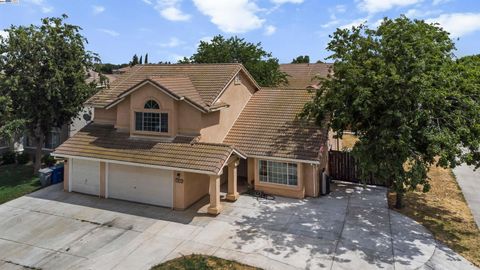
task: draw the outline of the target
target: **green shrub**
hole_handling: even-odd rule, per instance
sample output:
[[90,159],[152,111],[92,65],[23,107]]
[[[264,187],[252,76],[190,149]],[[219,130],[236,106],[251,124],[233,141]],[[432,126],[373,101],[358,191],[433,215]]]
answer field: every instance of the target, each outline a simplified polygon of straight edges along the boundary
[[23,164],[21,165],[28,163],[30,161],[30,157],[28,153],[24,152],[17,154],[17,160],[18,164]]
[[5,152],[2,156],[2,160],[3,164],[11,164],[15,163],[15,153],[12,151],[9,151]]
[[41,160],[44,165],[45,163],[45,166],[50,167],[54,165],[55,165],[56,161],[50,154],[45,154],[42,158],[42,160]]

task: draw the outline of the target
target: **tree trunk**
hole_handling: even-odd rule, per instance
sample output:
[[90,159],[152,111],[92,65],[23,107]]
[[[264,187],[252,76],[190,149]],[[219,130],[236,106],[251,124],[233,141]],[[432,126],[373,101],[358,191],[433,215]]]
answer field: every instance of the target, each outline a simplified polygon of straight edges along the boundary
[[403,192],[396,192],[396,199],[395,208],[399,209],[403,208],[403,196],[404,196]]
[[44,143],[44,136],[42,135],[36,135],[34,139],[35,141],[35,155],[34,170],[34,174],[37,174],[39,169],[41,168],[42,150]]

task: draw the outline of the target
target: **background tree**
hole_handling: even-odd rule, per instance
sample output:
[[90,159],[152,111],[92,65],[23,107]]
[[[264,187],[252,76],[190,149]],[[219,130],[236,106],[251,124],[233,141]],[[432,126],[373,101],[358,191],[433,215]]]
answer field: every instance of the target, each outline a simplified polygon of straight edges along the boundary
[[34,168],[35,172],[40,168],[42,152],[45,137],[54,127],[61,127],[72,120],[82,108],[83,102],[95,91],[95,81],[90,84],[85,84],[86,70],[93,68],[93,62],[98,60],[95,55],[85,50],[86,39],[79,32],[82,28],[63,22],[68,17],[64,15],[58,18],[43,18],[41,26],[12,26],[6,30],[9,36],[7,41],[0,43],[0,69],[3,73],[4,80],[0,82],[0,91],[11,100],[11,112],[13,119],[23,119],[28,133],[32,138],[36,147]]
[[130,62],[130,66],[134,66],[138,64],[139,64],[139,60],[137,55],[135,53],[133,57],[132,56],[132,61]]
[[141,54],[139,61],[140,66],[142,63],[143,65],[143,57]]
[[[376,178],[385,181],[392,181],[392,187],[397,195],[396,207],[401,207],[403,194],[407,191],[421,187],[425,193],[430,189],[427,174],[430,166],[453,167],[463,162],[480,166],[480,92],[478,78],[478,64],[472,64],[469,58],[454,62],[453,55],[454,45],[446,32],[437,25],[429,24],[402,16],[394,20],[384,19],[378,29],[373,30],[364,25],[350,29],[337,29],[327,47],[333,54],[328,58],[334,60],[333,73],[322,84],[313,101],[305,106],[304,116],[314,117],[319,121],[326,116],[331,117],[331,128],[341,136],[345,130],[352,130],[359,138],[352,151],[365,173],[372,172]],[[471,64],[477,67],[475,72],[470,69]]]
[[102,63],[96,63],[94,69],[97,72],[103,74],[112,74],[114,70],[129,66],[129,64],[120,64]]
[[226,39],[222,36],[218,35],[208,42],[201,40],[196,53],[189,58],[185,58],[179,63],[242,63],[251,74],[260,86],[274,86],[288,83],[287,75],[279,70],[279,63],[278,59],[273,57],[271,53],[267,52],[262,48],[261,43],[254,44],[237,37],[233,37]]
[[145,57],[144,64],[148,64],[148,53],[146,53]]
[[310,63],[310,59],[308,55],[302,56],[301,55],[299,56],[298,57],[293,59],[291,63],[293,64],[304,63]]
[[0,91],[0,140],[10,141],[18,135],[20,134],[23,129],[24,125],[24,121],[21,119],[15,119],[12,112],[12,103],[9,97],[2,92],[4,91]]

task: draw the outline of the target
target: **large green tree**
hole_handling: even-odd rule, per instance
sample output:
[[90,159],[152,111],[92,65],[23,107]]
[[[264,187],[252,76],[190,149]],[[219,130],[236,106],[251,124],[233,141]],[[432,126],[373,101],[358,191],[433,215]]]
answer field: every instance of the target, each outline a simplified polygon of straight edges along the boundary
[[396,206],[401,208],[403,193],[421,186],[424,192],[429,191],[428,171],[431,166],[453,167],[463,162],[480,166],[480,93],[478,77],[478,65],[475,74],[469,66],[473,65],[468,59],[455,61],[453,54],[455,47],[447,32],[437,25],[418,20],[411,20],[403,16],[396,19],[385,19],[377,29],[370,29],[364,25],[347,29],[337,29],[327,47],[332,53],[329,59],[334,61],[333,72],[322,84],[313,101],[305,106],[304,116],[315,117],[318,121],[330,116],[332,129],[341,136],[345,130],[350,130],[357,134],[359,139],[352,150],[365,174],[372,173],[378,179],[390,182],[397,195]]
[[242,63],[260,86],[276,86],[288,83],[287,75],[279,70],[279,63],[278,59],[273,57],[271,53],[267,52],[262,48],[261,43],[256,44],[245,41],[243,38],[233,37],[226,39],[220,35],[213,37],[212,41],[200,41],[197,51],[189,58],[184,58],[180,63]]
[[95,81],[90,84],[85,83],[86,71],[93,68],[93,64],[97,59],[96,55],[85,49],[86,40],[80,33],[81,27],[65,23],[66,15],[56,18],[45,18],[41,20],[41,25],[13,26],[6,30],[8,36],[6,40],[0,40],[0,68],[3,78],[0,82],[0,94],[9,97],[11,106],[10,112],[14,119],[23,119],[28,133],[33,139],[36,149],[34,171],[39,170],[43,146],[45,137],[52,128],[60,127],[70,122],[82,108],[83,102],[95,91]]
[[11,141],[15,136],[20,134],[23,129],[24,125],[24,121],[21,119],[17,119],[13,116],[11,99],[5,95],[0,95],[0,141],[2,140]]

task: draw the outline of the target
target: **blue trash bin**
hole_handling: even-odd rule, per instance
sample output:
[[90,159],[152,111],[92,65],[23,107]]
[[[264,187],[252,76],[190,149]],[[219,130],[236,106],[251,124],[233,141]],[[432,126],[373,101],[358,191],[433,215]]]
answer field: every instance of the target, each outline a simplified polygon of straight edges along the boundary
[[64,168],[63,163],[61,164],[59,164],[51,168],[52,170],[51,183],[54,184],[58,183],[63,182],[64,176]]

